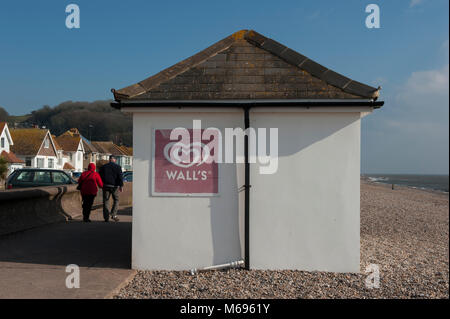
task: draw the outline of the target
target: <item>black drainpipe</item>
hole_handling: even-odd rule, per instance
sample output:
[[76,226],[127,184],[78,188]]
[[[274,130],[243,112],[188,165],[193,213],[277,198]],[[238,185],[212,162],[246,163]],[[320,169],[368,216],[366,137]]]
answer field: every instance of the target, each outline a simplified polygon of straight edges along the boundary
[[[249,232],[250,226],[249,228],[250,210],[250,174],[249,151],[249,139],[247,133],[244,138],[244,144],[245,166],[245,186],[244,184],[245,192],[245,269],[250,270],[250,255],[249,251],[250,247],[249,238]],[[244,109],[244,124],[246,130],[250,127],[249,112],[250,107],[246,106]]]

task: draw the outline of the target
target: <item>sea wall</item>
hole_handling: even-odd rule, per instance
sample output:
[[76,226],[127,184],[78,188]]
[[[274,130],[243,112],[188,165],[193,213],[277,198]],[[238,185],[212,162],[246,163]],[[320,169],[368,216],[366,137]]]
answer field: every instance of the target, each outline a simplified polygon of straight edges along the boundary
[[[80,192],[76,189],[76,185],[64,185],[64,186],[29,188],[0,191],[0,235],[12,233],[57,222],[70,220],[82,214],[82,208]],[[124,190],[120,195],[120,206],[131,205],[132,187],[132,183],[126,183]],[[102,195],[100,191],[95,202],[97,207],[101,205]]]

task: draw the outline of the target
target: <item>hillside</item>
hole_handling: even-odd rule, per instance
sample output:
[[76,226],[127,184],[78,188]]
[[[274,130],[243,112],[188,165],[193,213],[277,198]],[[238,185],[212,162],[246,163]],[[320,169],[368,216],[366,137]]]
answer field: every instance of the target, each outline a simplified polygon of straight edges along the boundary
[[80,102],[66,101],[54,107],[45,106],[26,115],[18,116],[10,116],[0,107],[0,120],[6,120],[11,127],[31,127],[35,125],[48,128],[52,133],[57,136],[71,128],[78,128],[82,135],[89,139],[97,141],[106,141],[110,140],[118,144],[123,144],[127,146],[132,146],[132,120],[131,116],[113,108],[109,105],[111,101]]

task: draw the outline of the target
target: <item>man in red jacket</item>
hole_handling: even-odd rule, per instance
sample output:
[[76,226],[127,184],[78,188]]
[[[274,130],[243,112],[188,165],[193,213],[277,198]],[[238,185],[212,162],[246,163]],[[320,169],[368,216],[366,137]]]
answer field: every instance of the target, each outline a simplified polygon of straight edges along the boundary
[[90,214],[93,204],[95,198],[98,192],[98,188],[103,188],[103,183],[101,178],[99,174],[95,171],[96,167],[94,163],[89,163],[87,171],[83,172],[78,181],[82,197],[83,217],[83,222],[92,222],[89,218]]

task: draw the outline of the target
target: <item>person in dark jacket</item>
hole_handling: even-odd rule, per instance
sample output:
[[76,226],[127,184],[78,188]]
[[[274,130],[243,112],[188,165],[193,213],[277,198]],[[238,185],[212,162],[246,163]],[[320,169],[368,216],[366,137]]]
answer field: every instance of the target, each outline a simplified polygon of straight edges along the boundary
[[[111,155],[108,163],[101,167],[99,173],[104,184],[103,189],[103,215],[105,222],[108,222],[110,217],[115,221],[118,221],[117,213],[119,201],[119,192],[122,192],[123,184],[123,178],[122,171],[120,166],[116,164],[116,160],[115,156]],[[113,199],[113,206],[110,212],[108,208],[109,200],[112,195]]]
[[95,171],[96,167],[94,163],[90,163],[88,166],[88,170],[82,173],[78,181],[79,186],[82,197],[83,217],[83,222],[90,222],[89,216],[93,205],[94,200],[98,192],[98,188],[102,188],[103,184],[102,180],[99,174]]

